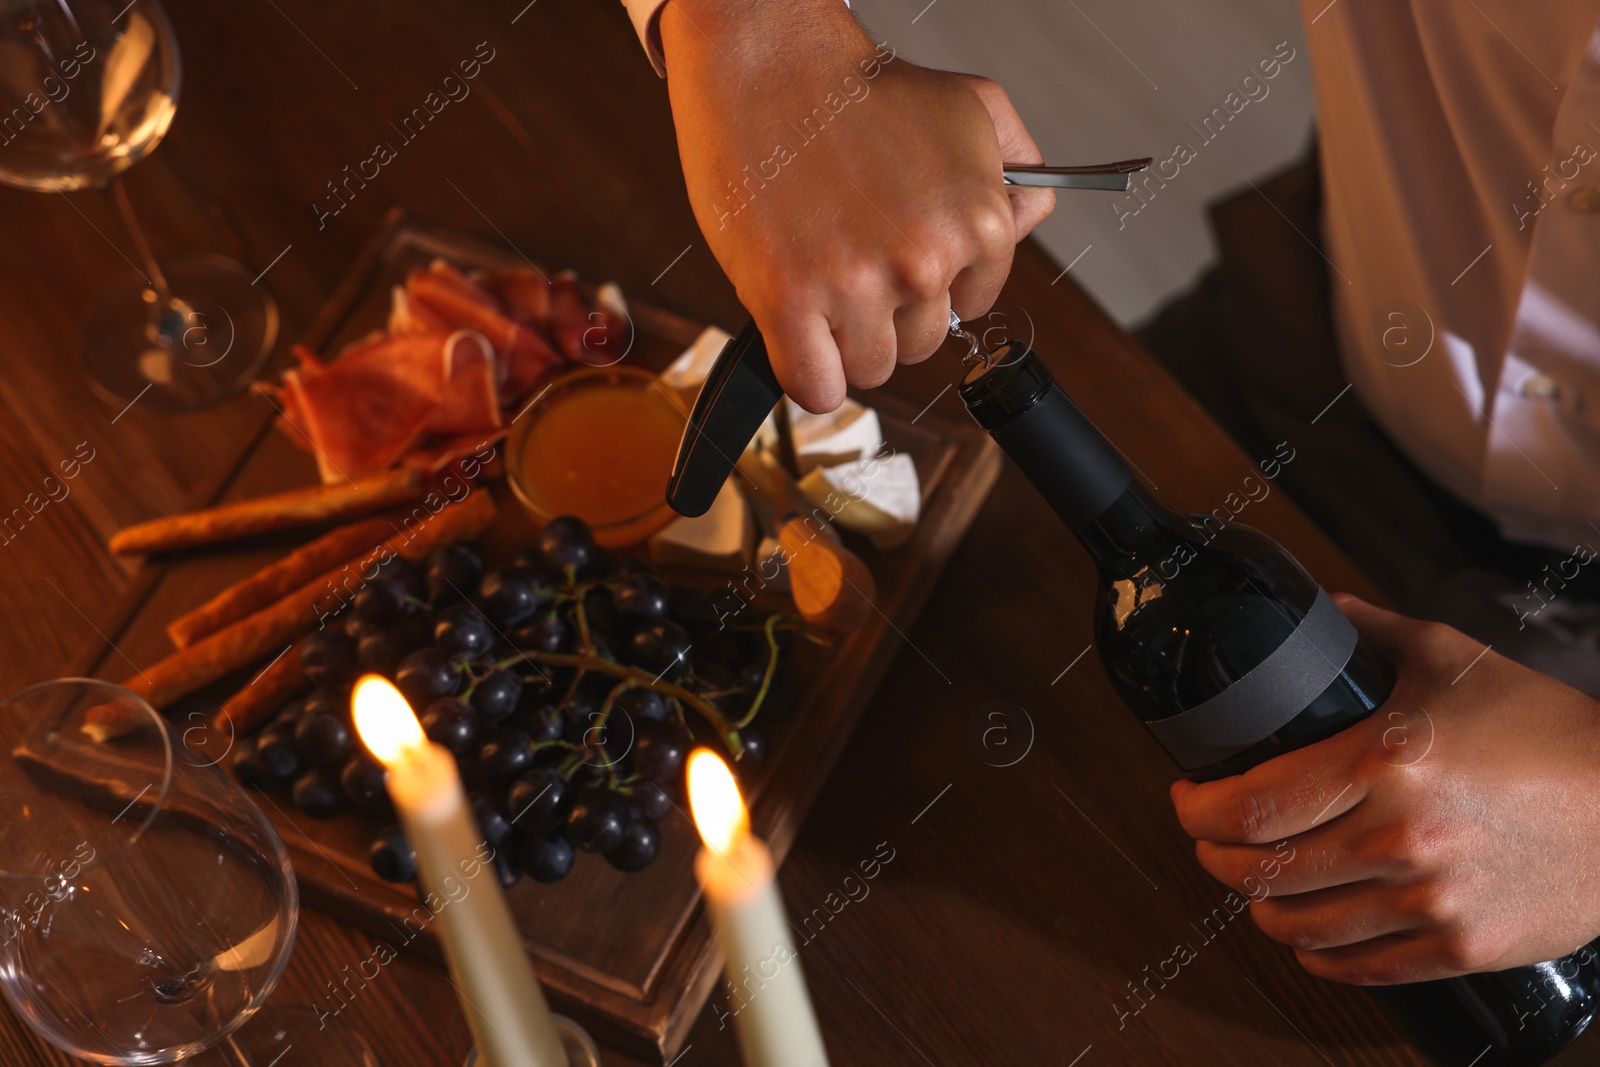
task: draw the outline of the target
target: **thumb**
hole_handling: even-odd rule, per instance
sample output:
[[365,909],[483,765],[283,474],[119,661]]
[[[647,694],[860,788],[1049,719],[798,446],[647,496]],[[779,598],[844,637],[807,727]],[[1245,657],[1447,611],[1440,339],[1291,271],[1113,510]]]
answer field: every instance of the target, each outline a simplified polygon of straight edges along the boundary
[[[1002,162],[1018,164],[1040,164],[1044,159],[1003,87],[993,80],[976,75],[956,74],[972,90],[983,104],[994,126]],[[1012,206],[1016,228],[1016,239],[1019,243],[1041,222],[1052,213],[1055,203],[1055,192],[1047,188],[1008,186],[1006,190]]]

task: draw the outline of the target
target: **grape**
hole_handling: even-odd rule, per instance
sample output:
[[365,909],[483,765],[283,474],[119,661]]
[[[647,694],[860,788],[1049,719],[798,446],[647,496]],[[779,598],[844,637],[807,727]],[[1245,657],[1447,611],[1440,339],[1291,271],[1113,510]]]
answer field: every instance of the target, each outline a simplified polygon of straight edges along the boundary
[[354,641],[359,642],[362,638],[376,629],[376,624],[361,618],[352,612],[338,623],[337,629]]
[[483,571],[482,558],[473,550],[463,545],[453,545],[435,551],[428,558],[423,578],[430,603],[442,605],[465,599],[471,590],[477,587]]
[[541,554],[546,563],[558,570],[562,570],[570,566],[581,570],[588,565],[597,551],[590,528],[582,520],[572,516],[562,516],[551,519],[541,532],[538,543]]
[[276,781],[294,776],[301,768],[302,762],[296,748],[292,729],[274,726],[263,730],[258,736],[256,756],[267,773]]
[[381,625],[392,621],[404,614],[406,607],[407,589],[400,579],[389,577],[379,577],[365,585],[354,597],[353,608],[357,617],[370,623]]
[[385,783],[386,771],[382,765],[364,751],[358,751],[347,760],[340,774],[340,783],[346,795],[357,808],[368,813],[378,814],[387,812],[391,806]]
[[690,748],[690,740],[676,724],[645,722],[639,724],[631,755],[633,770],[641,777],[649,781],[664,782],[674,780],[682,773]]
[[639,818],[629,822],[618,844],[605,852],[605,858],[613,867],[625,872],[637,872],[649,866],[659,854],[661,843],[660,831],[652,820]]
[[[780,661],[758,713],[760,720],[768,722],[782,720],[792,714],[798,703],[798,690],[791,671],[786,663]],[[766,668],[765,660],[747,665],[740,673],[736,683],[749,691],[741,706],[740,715],[747,709],[760,689]]]
[[535,743],[557,740],[562,737],[566,723],[566,719],[559,706],[551,703],[542,703],[521,712],[512,720],[512,724],[526,732]]
[[498,669],[476,684],[472,692],[471,703],[485,720],[494,721],[506,718],[516,710],[521,695],[522,683],[520,676],[508,669]]
[[507,806],[513,823],[529,833],[541,833],[560,824],[565,816],[572,791],[566,778],[552,767],[534,768],[523,775],[512,784],[507,797]]
[[575,846],[586,851],[606,852],[621,842],[627,825],[627,806],[624,800],[613,791],[600,787],[589,787],[579,792],[566,818],[566,834]]
[[543,588],[537,589],[533,584],[514,573],[503,570],[492,570],[485,575],[479,587],[479,603],[485,615],[497,626],[504,630],[531,618],[548,599]]
[[316,689],[304,699],[301,708],[301,716],[319,713],[327,713],[342,716],[348,714],[350,709],[350,699],[348,694],[340,691],[325,689]]
[[513,831],[512,823],[501,813],[486,793],[475,791],[469,796],[474,816],[484,841],[497,848],[510,837]]
[[661,783],[646,781],[636,785],[630,797],[631,805],[640,815],[658,822],[674,809],[675,805],[671,795]]
[[653,621],[666,619],[669,609],[669,590],[665,583],[653,575],[639,574],[624,578],[617,588],[614,597],[617,614],[625,621]]
[[420,720],[425,734],[429,740],[442,746],[458,757],[462,756],[472,749],[479,733],[479,715],[472,706],[455,697],[440,697],[428,704]]
[[556,653],[562,651],[569,639],[569,629],[556,611],[552,610],[536,616],[511,632],[511,641],[515,647],[532,652]]
[[392,679],[404,654],[397,630],[376,630],[362,637],[357,644],[357,662],[362,670],[383,675]]
[[743,751],[734,768],[742,777],[761,766],[770,756],[772,747],[769,736],[764,730],[756,726],[750,726],[738,731],[743,747]]
[[308,698],[302,697],[290,701],[281,708],[276,716],[277,720],[289,723],[293,723],[306,709]]
[[635,632],[628,646],[628,662],[668,681],[677,681],[687,668],[690,639],[682,627],[672,621],[660,621],[645,625]]
[[417,873],[415,854],[399,825],[391,825],[380,831],[369,846],[369,862],[374,872],[385,881],[400,883],[414,881]]
[[292,794],[295,805],[308,816],[319,819],[328,819],[339,813],[346,805],[347,799],[338,778],[326,768],[318,767],[307,771],[294,783]]
[[510,849],[497,849],[491,861],[492,866],[502,889],[510,889],[521,877],[523,872],[514,860]]
[[642,686],[635,686],[620,693],[614,703],[614,709],[623,714],[636,725],[647,722],[664,722],[669,718],[670,710],[665,698],[655,690]]
[[345,687],[355,680],[358,670],[356,659],[356,642],[343,632],[325,629],[311,632],[302,642],[299,653],[305,676],[313,685],[335,689]]
[[525,838],[522,844],[520,859],[523,867],[534,880],[546,884],[558,882],[569,873],[575,858],[575,852],[571,843],[562,835],[554,834],[546,836]]
[[479,609],[472,605],[463,603],[450,606],[439,614],[435,623],[433,635],[436,647],[449,658],[476,658],[488,652],[492,647],[496,636],[495,631]]
[[642,557],[633,556],[624,558],[618,561],[613,571],[615,577],[621,579],[636,576],[643,576],[656,577],[657,573],[655,568],[649,560]]
[[257,737],[245,737],[235,748],[232,769],[237,778],[248,787],[261,792],[276,784],[277,778],[269,772],[259,755],[258,747],[259,742]]
[[424,648],[411,653],[403,659],[396,673],[395,683],[412,707],[425,707],[438,697],[454,695],[459,689],[463,679],[452,668],[443,654],[432,648]]
[[294,738],[297,751],[308,764],[324,768],[341,766],[356,745],[356,738],[350,723],[342,716],[327,711],[319,710],[301,716],[294,726]]
[[[589,623],[589,637],[602,638],[610,637],[621,628],[621,621],[616,610],[616,603],[611,596],[611,590],[595,587],[584,594],[584,615]],[[578,619],[573,618],[573,629],[578,629]]]
[[533,767],[535,755],[531,739],[528,734],[520,730],[504,727],[488,732],[479,747],[474,769],[476,778],[485,786],[496,786],[512,779]]

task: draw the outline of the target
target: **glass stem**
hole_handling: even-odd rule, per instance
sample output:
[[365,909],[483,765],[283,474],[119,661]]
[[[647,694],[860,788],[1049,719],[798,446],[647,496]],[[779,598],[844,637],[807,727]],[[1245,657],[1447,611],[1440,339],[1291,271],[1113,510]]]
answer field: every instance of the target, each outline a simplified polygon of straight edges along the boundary
[[137,255],[144,265],[147,281],[156,297],[151,313],[153,326],[157,323],[163,311],[173,306],[172,296],[165,277],[134,211],[120,175],[113,175],[109,182],[112,195],[120,213],[126,229],[134,243]]

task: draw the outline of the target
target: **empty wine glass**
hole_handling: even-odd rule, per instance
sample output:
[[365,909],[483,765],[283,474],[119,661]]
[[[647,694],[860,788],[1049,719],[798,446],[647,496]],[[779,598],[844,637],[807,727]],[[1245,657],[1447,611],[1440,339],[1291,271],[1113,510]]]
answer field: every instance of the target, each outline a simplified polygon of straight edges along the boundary
[[262,1009],[290,958],[298,917],[298,892],[287,852],[274,828],[237,782],[210,758],[186,746],[149,704],[121,687],[89,679],[65,679],[29,687],[0,703],[0,807],[9,821],[0,831],[0,994],[37,1033],[73,1056],[106,1065],[220,1062],[236,1065],[372,1064],[364,1042],[347,1026],[322,1029],[310,1009]]
[[241,264],[217,255],[191,256],[160,264],[153,254],[118,176],[157,146],[173,120],[179,92],[181,65],[171,26],[156,0],[0,0],[0,183],[60,194],[91,186],[107,188],[122,217],[133,247],[136,272],[107,291],[86,320],[81,352],[85,373],[99,390],[125,403],[138,399],[171,411],[206,406],[236,392],[255,377],[277,338],[278,312],[269,294]]

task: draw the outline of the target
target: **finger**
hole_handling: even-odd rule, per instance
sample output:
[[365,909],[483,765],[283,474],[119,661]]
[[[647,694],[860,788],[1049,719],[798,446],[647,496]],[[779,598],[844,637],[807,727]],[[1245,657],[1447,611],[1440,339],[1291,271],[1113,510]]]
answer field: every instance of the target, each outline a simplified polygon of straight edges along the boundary
[[[961,75],[963,79],[984,105],[995,128],[1001,159],[1005,163],[1028,164],[1043,164],[1043,157],[1004,89],[993,80],[973,75]],[[1013,216],[1014,235],[1013,244],[1019,242],[1052,212],[1056,201],[1054,191],[1048,188],[1013,186],[1006,189]]]
[[1252,917],[1263,933],[1275,940],[1300,950],[1322,950],[1355,945],[1389,935],[1409,933],[1419,929],[1417,917],[1398,900],[1394,887],[1374,881],[1364,881],[1297,895],[1270,898],[1251,904]]
[[1395,666],[1405,659],[1409,645],[1409,634],[1416,625],[1415,621],[1379,607],[1349,593],[1336,593],[1333,598],[1365,642],[1385,662]]
[[922,361],[934,353],[948,337],[951,305],[949,292],[945,292],[937,299],[903,305],[895,311],[893,320],[897,346],[896,356],[899,363],[912,364]]
[[1171,787],[1171,797],[1183,828],[1195,839],[1244,844],[1262,844],[1289,838],[1350,811],[1366,797],[1368,783],[1356,771],[1367,734],[1359,725],[1319,742],[1276,757],[1240,775],[1200,784],[1180,780]]
[[1271,845],[1245,845],[1201,840],[1196,843],[1196,856],[1202,867],[1220,882],[1256,900],[1306,893],[1387,876],[1394,865],[1368,848],[1366,834],[1347,820],[1330,822],[1326,819],[1314,829]]
[[763,315],[758,313],[755,317],[764,337],[775,375],[787,394],[800,406],[814,414],[836,410],[845,398],[846,382],[839,349],[826,319],[819,314]]
[[1001,198],[996,189],[968,197],[965,206],[965,237],[968,250],[968,261],[956,275],[949,288],[950,302],[962,319],[969,320],[981,316],[994,304],[1010,272],[1016,242],[1008,202]]
[[1402,934],[1390,934],[1354,944],[1324,949],[1295,951],[1297,959],[1310,974],[1329,980],[1360,985],[1384,985],[1405,984],[1458,976],[1468,972],[1442,959],[1429,937]]
[[869,304],[864,300],[835,312],[833,319],[833,334],[845,379],[853,387],[867,389],[880,385],[889,378],[896,364],[897,342],[893,310],[873,302]]

